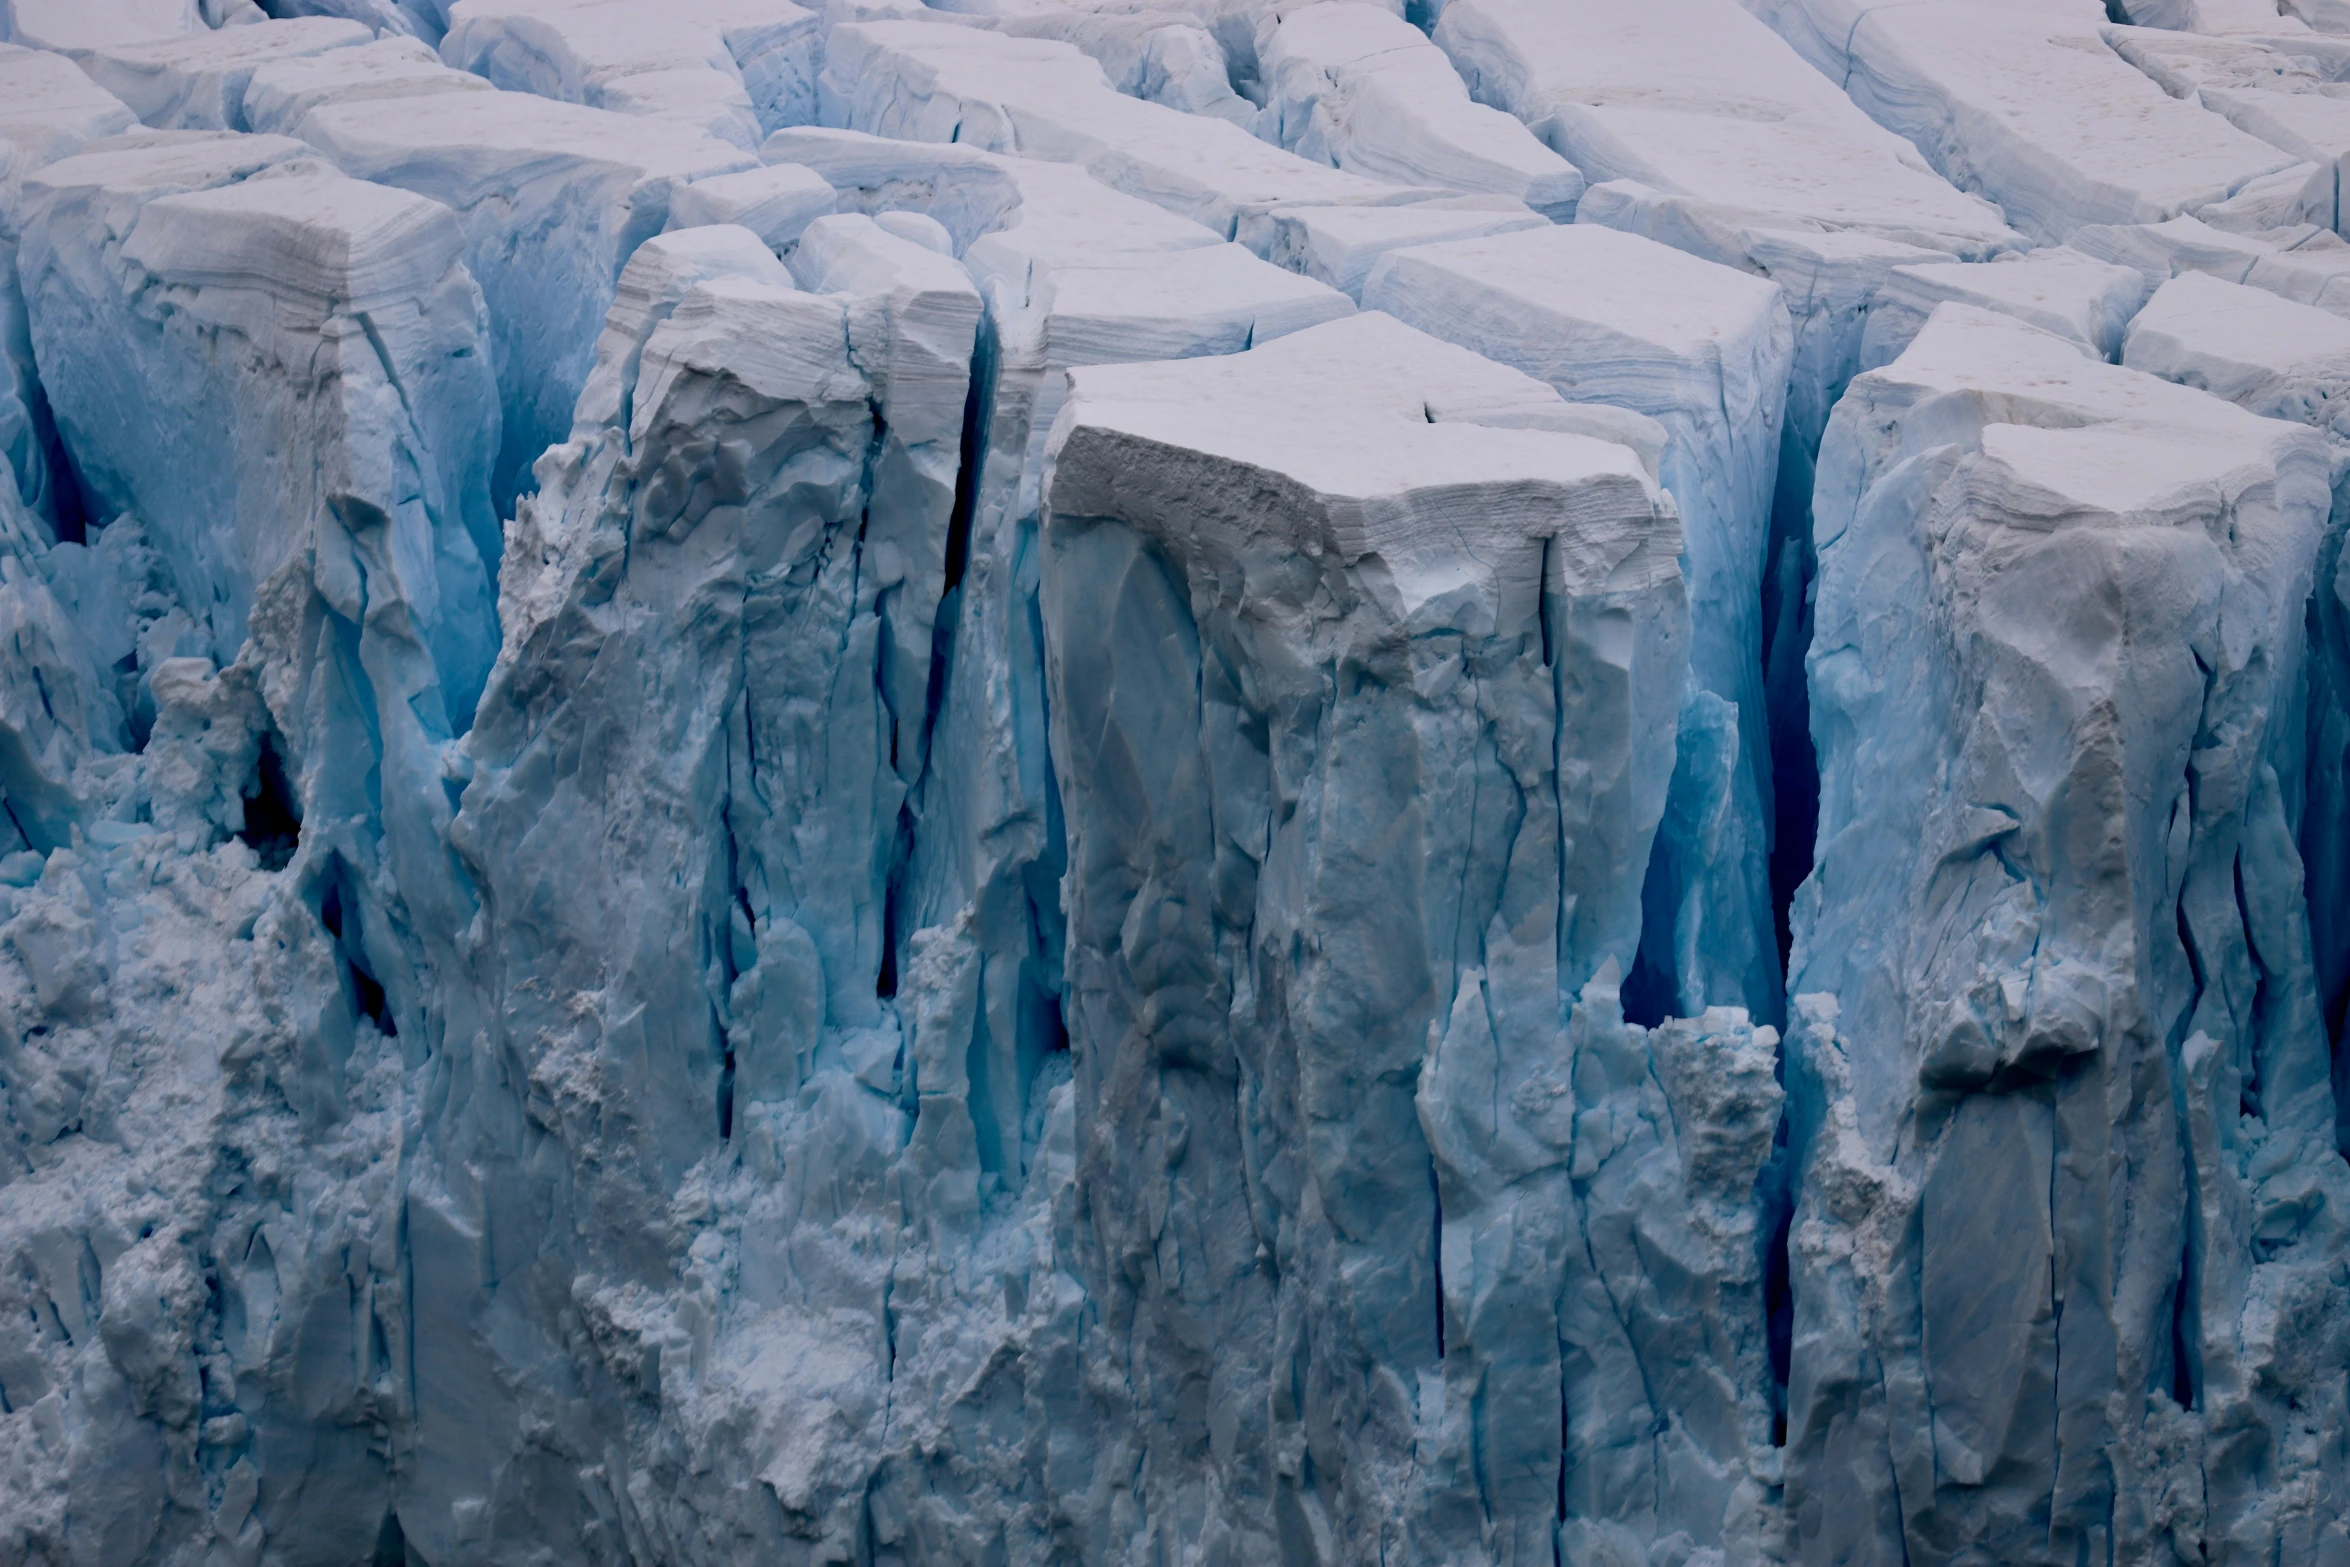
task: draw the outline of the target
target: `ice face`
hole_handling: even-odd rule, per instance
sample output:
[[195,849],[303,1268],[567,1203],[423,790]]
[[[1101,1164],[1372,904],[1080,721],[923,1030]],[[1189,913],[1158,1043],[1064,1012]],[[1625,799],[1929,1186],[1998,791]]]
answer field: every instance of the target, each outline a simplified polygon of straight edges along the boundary
[[1951,1567],[2347,1563],[2350,821],[2350,283],[2332,119],[2350,69],[2333,0],[2061,0],[1186,0],[1157,7],[998,0],[457,0],[0,1],[0,1563],[31,1566],[1446,1562],[1468,1567]]
[[[1898,361],[1857,381],[1834,420],[1821,468],[1819,609],[1810,661],[1822,774],[1819,863],[1797,903],[1793,989],[1834,993],[1799,1029],[1788,1080],[1810,1140],[1792,1258],[1797,1366],[1789,1391],[1788,1492],[1816,1554],[1882,1561],[1887,1531],[1951,1531],[2011,1554],[2051,1531],[2136,1552],[2165,1526],[2105,1498],[2177,1487],[2170,1433],[2195,1415],[2277,1433],[2295,1417],[2263,1390],[2274,1357],[2323,1352],[2332,1288],[2304,1272],[2318,1253],[2254,1242],[2255,1211],[2282,1237],[2323,1223],[2339,1180],[2321,1025],[2306,1002],[2249,1015],[2255,994],[2314,996],[2294,826],[2304,606],[2328,511],[2327,453],[2313,434],[2082,356],[2073,345],[2012,320],[1948,303]],[[2209,1526],[2295,1554],[2335,1528],[2341,1474],[2324,1451],[2297,1449],[2292,1497],[2232,1480],[2207,1492]],[[2150,1205],[2113,1203],[2123,1182],[2178,1194]],[[1890,776],[1936,780],[1930,789],[1884,789]]]
[[1582,224],[1398,250],[1381,259],[1364,292],[1365,304],[1543,379],[1567,398],[1622,406],[1660,420],[1668,434],[1661,475],[1680,508],[1692,625],[1692,685],[1666,827],[1652,875],[1643,960],[1634,972],[1635,1002],[1694,1017],[1716,1002],[1776,1017],[1780,1003],[1768,879],[1771,785],[1760,606],[1791,356],[1791,330],[1779,290],[1760,279],[1628,234]]
[[629,114],[657,117],[747,149],[772,130],[813,120],[818,28],[816,15],[786,0],[691,0],[655,11],[611,0],[457,0],[439,49],[447,63],[481,74],[498,86]]
[[[1573,1126],[1560,1047],[1564,999],[1587,982],[1578,1042],[1624,1069],[1640,1058],[1607,994],[1638,939],[1640,850],[1655,829],[1688,645],[1674,525],[1628,450],[1533,427],[1556,394],[1373,314],[1303,332],[1237,358],[1079,372],[1054,434],[1043,571],[1055,752],[1069,834],[1068,949],[1077,1114],[1100,1128],[1079,1173],[1132,1193],[1096,1206],[1104,1243],[1130,1251],[1154,1211],[1182,1238],[1111,1289],[1112,1320],[1134,1322],[1134,1394],[1204,1383],[1206,1409],[1136,1426],[1150,1490],[1193,1484],[1183,1449],[1206,1448],[1213,1485],[1352,1405],[1364,1415],[1318,1441],[1317,1477],[1282,1479],[1226,1526],[1272,1543],[1297,1509],[1321,1514],[1341,1556],[1436,1539],[1465,1524],[1530,1549],[1548,1534],[1565,1355],[1630,1379],[1638,1356],[1559,1299],[1562,1258],[1591,1248],[1563,1191]],[[1306,386],[1348,388],[1347,441],[1298,439]],[[1221,1406],[1252,1412],[1224,1443],[1207,1441]],[[1179,1514],[1152,1498],[1153,1533],[1172,1534]],[[1417,1448],[1423,1478],[1394,1466]]]
[[467,257],[490,311],[492,352],[502,396],[505,437],[492,484],[499,512],[510,511],[536,455],[568,429],[601,319],[623,264],[638,243],[665,227],[671,190],[703,175],[731,173],[752,165],[750,155],[692,131],[513,93],[461,93],[420,105],[410,96],[335,96],[304,113],[291,129],[351,174],[422,194],[456,211],[467,238]]
[[41,386],[17,271],[22,183],[32,171],[78,149],[84,143],[129,129],[137,123],[127,108],[63,59],[49,53],[0,45],[0,88],[6,95],[0,110],[0,454],[12,472],[11,499],[21,499],[40,530],[52,538],[78,520],[80,509]]

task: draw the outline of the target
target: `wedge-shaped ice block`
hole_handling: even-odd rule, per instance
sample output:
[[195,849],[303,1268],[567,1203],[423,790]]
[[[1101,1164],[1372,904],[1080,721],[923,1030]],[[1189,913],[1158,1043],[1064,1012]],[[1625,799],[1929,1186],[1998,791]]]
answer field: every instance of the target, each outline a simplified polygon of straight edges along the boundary
[[93,80],[123,101],[148,125],[161,129],[252,130],[242,101],[254,72],[279,61],[303,59],[371,43],[375,35],[356,21],[310,18],[229,28],[190,37],[95,46],[77,51],[74,57]]
[[2257,414],[2302,423],[2339,436],[2350,437],[2350,405],[2341,401],[2350,388],[2350,322],[2323,310],[2199,272],[2189,272],[2165,282],[2130,322],[2122,362],[2128,367],[2206,391]]
[[2229,199],[2253,181],[2290,168],[2296,159],[2204,110],[2173,99],[2108,47],[2096,20],[2009,7],[1944,3],[1869,9],[1850,31],[1848,89],[1869,115],[1912,140],[1934,165],[1960,185],[1996,200],[2015,226],[2044,241],[2060,242],[2083,224],[2154,223]]
[[[1111,1357],[1138,1413],[1153,1389],[1212,1378],[1236,1407],[1269,1407],[1271,1418],[1210,1442],[1214,1405],[1162,1407],[1142,1427],[1143,1512],[1170,1552],[1207,1533],[1276,1547],[1284,1514],[1311,1506],[1343,1559],[1451,1527],[1547,1556],[1555,1521],[1563,1382],[1558,1265],[1577,1224],[1565,1205],[1528,1204],[1513,1247],[1506,1218],[1453,1235],[1454,1201],[1508,1196],[1486,1160],[1533,1184],[1566,1164],[1562,1031],[1573,991],[1628,962],[1638,943],[1640,870],[1660,812],[1687,655],[1678,530],[1631,450],[1543,427],[1562,405],[1541,383],[1373,314],[1314,328],[1237,356],[1079,370],[1054,432],[1041,554],[1052,738],[1068,833],[1069,1009],[1078,1123],[1098,1128],[1083,1170],[1105,1256],[1129,1255],[1161,1212],[1181,1239],[1156,1267],[1106,1270],[1092,1281],[1105,1321],[1136,1324]],[[1467,1129],[1414,1094],[1451,1018]],[[1316,1429],[1316,1466],[1267,1494],[1237,1482]],[[1171,1499],[1204,1490],[1215,1512],[1195,1522]]]
[[671,193],[694,178],[752,167],[752,155],[683,128],[522,94],[463,92],[429,98],[377,97],[327,101],[304,114],[291,130],[355,176],[415,191],[453,208],[465,230],[468,260],[490,310],[492,352],[504,403],[504,440],[492,483],[500,513],[509,512],[539,452],[565,436],[620,269],[639,242],[666,227]]
[[1267,100],[1256,129],[1265,139],[1315,160],[1375,179],[1515,197],[1546,217],[1568,221],[1583,187],[1582,175],[1509,115],[1473,102],[1444,54],[1401,17],[1365,0],[1319,0],[1312,4],[1269,7],[1258,26],[1256,57]]
[[1233,124],[1130,98],[1115,91],[1094,61],[1070,45],[951,25],[893,21],[842,25],[830,33],[820,91],[822,123],[878,135],[941,142],[1076,164],[1106,185],[1197,221],[1226,238],[1242,237],[1243,222],[1295,205],[1394,205],[1441,193],[1387,184],[1306,160],[1261,142]]
[[1641,980],[1675,1014],[1695,1015],[1719,1002],[1774,1016],[1780,1001],[1768,875],[1772,788],[1763,682],[1761,596],[1791,357],[1791,328],[1777,286],[1631,234],[1578,224],[1393,251],[1379,262],[1364,292],[1365,305],[1535,376],[1569,399],[1618,405],[1658,419],[1669,434],[1661,474],[1680,510],[1692,621],[1693,718],[1681,740],[1681,771],[1653,877]]
[[1335,287],[1360,303],[1363,286],[1381,257],[1394,249],[1547,226],[1549,221],[1515,201],[1496,197],[1470,197],[1451,202],[1433,201],[1405,207],[1301,207],[1285,209],[1271,218],[1265,256],[1272,262]]
[[[1818,863],[1796,902],[1792,990],[1806,993],[1788,1076],[1802,1199],[1794,1221],[1786,1498],[1809,1558],[1886,1563],[1925,1551],[2008,1560],[2144,1556],[2173,1528],[2248,1554],[2323,1557],[2344,1505],[2341,1454],[2285,1434],[2344,1397],[2320,1350],[2345,1304],[2334,1258],[2350,1211],[2295,847],[2306,603],[2329,506],[2329,453],[2315,433],[2081,354],[2076,346],[2011,318],[1945,303],[1898,361],[1856,379],[1833,421],[1820,466],[1818,614],[1809,665],[1822,786]],[[2192,1487],[2207,1510],[2184,1526],[2127,1503]]]
[[1898,357],[1941,303],[1955,301],[2006,314],[2078,343],[2083,350],[2109,362],[2119,356],[2124,332],[2149,289],[2136,269],[2094,259],[2064,246],[2007,256],[1994,263],[1919,263],[1894,268],[1876,293],[1863,335],[1861,367],[1876,368]]

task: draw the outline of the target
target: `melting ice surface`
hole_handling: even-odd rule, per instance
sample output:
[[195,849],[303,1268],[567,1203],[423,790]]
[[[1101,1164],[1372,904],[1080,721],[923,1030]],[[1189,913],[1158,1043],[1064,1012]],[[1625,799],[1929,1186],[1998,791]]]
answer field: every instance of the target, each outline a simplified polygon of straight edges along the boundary
[[2350,1567],[2350,242],[2350,7],[2341,0],[832,0],[0,0],[0,1567],[1456,1564],[1460,1567]]

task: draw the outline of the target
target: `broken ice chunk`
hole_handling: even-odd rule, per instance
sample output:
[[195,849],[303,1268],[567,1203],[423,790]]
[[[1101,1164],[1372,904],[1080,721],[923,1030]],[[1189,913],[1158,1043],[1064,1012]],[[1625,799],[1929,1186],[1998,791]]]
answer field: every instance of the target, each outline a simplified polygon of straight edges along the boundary
[[1726,210],[1750,226],[1856,228],[1974,259],[2015,243],[1995,210],[1932,175],[1903,141],[1871,123],[1846,97],[1733,0],[1451,0],[1433,33],[1478,99],[1511,112],[1593,181],[1629,180]]
[[467,258],[490,311],[492,351],[504,402],[504,442],[492,484],[500,513],[509,512],[537,456],[567,432],[622,265],[640,242],[665,228],[673,190],[694,179],[753,166],[750,154],[685,129],[517,93],[465,92],[436,97],[427,110],[409,98],[332,99],[305,113],[294,132],[332,157],[345,172],[427,195],[455,210],[466,234]]
[[2062,246],[2004,257],[1993,263],[1920,263],[1894,267],[1876,293],[1863,336],[1860,367],[1867,370],[1890,362],[1914,339],[1938,304],[1955,300],[2006,314],[2077,342],[2086,352],[2110,361],[2119,356],[2124,331],[2148,290],[2142,276],[2131,268],[2100,261]]
[[2194,271],[2166,281],[2130,323],[2122,363],[2132,368],[2204,390],[2263,416],[2285,419],[2350,439],[2350,320],[2267,292]]
[[[369,606],[403,605],[414,635],[428,644],[451,722],[461,728],[496,648],[491,577],[500,537],[482,485],[498,431],[477,292],[459,256],[460,235],[446,209],[410,194],[328,173],[291,173],[300,146],[276,138],[217,137],[87,152],[44,169],[27,188],[23,279],[58,423],[81,474],[107,505],[141,515],[223,664],[236,656],[263,588],[289,563],[314,554],[324,594],[355,622]],[[108,356],[85,351],[98,334],[117,345]],[[273,160],[291,166],[252,179]]]
[[[1131,1351],[1154,1380],[1206,1362],[1237,1403],[1269,1399],[1273,1419],[1205,1450],[1211,1411],[1172,1410],[1146,1427],[1151,1451],[1200,1451],[1249,1473],[1317,1428],[1317,1470],[1360,1501],[1331,1557],[1351,1560],[1461,1501],[1441,1483],[1375,1485],[1387,1452],[1414,1451],[1497,1477],[1471,1493],[1480,1537],[1514,1541],[1521,1560],[1549,1556],[1566,1394],[1558,1290],[1572,1215],[1530,1202],[1480,1232],[1438,1208],[1415,1083],[1440,1032],[1477,1080],[1465,1110],[1501,1124],[1463,1142],[1462,1162],[1495,1157],[1521,1182],[1564,1165],[1559,1065],[1568,995],[1637,947],[1640,873],[1657,820],[1686,666],[1677,527],[1629,450],[1571,435],[1441,418],[1446,406],[1525,414],[1556,399],[1541,383],[1370,313],[1227,357],[1079,370],[1053,436],[1042,565],[1052,741],[1068,831],[1069,1011],[1078,1116],[1119,1153],[1092,1166],[1101,1244],[1129,1254],[1162,1210],[1180,1215],[1180,1276],[1231,1279],[1212,1294],[1176,1287],[1173,1268],[1110,1284],[1154,1330]],[[1477,1419],[1444,1418],[1477,1377],[1435,1398],[1452,1367],[1485,1368]],[[1153,1509],[1185,1482],[1146,1462]]]
[[2254,236],[2225,232],[2191,216],[2151,225],[2088,226],[2075,233],[2070,249],[2139,271],[2150,293],[2174,276],[2194,271],[2260,289],[2340,315],[2350,316],[2350,248],[2330,231],[2307,225]]
[[717,224],[738,224],[758,234],[771,250],[782,252],[795,245],[809,222],[834,210],[837,200],[831,186],[808,168],[787,164],[774,165],[701,179],[676,190],[670,202],[670,228],[681,229]]
[[500,87],[629,114],[664,118],[747,149],[770,131],[813,119],[815,63],[821,48],[817,14],[786,0],[674,0],[655,8],[618,0],[457,0],[440,51],[449,64],[483,75]]
[[1767,867],[1772,793],[1769,730],[1763,691],[1761,595],[1792,348],[1789,318],[1776,285],[1636,236],[1579,224],[1396,250],[1381,259],[1365,289],[1365,304],[1544,380],[1567,398],[1616,404],[1659,419],[1668,432],[1662,477],[1680,508],[1693,628],[1691,659],[1694,682],[1735,709],[1716,756],[1688,760],[1723,796],[1690,842],[1673,844],[1664,887],[1653,894],[1663,929],[1646,932],[1647,958],[1676,1014],[1693,1015],[1718,1002],[1774,1016],[1779,1002]]
[[51,536],[80,506],[68,493],[70,485],[40,382],[17,274],[18,200],[23,180],[37,169],[72,153],[89,141],[133,128],[137,122],[128,109],[64,58],[50,52],[0,45],[0,458],[11,471],[5,482]]
[[1999,201],[2010,222],[2043,241],[2060,242],[2083,224],[2155,223],[2224,200],[2252,181],[2289,167],[2295,159],[2205,111],[2176,101],[2111,50],[2094,20],[1998,6],[1928,4],[1869,9],[1850,33],[1848,90],[1875,119],[1907,137],[1954,182]]
[[1508,115],[1472,101],[1444,54],[1401,17],[1363,0],[1322,0],[1267,9],[1257,27],[1257,67],[1268,99],[1257,129],[1267,140],[1338,168],[1397,183],[1506,195],[1557,221],[1569,221],[1583,185],[1581,174]]
[[1225,238],[1236,237],[1242,219],[1293,205],[1384,205],[1414,202],[1437,192],[1385,184],[1314,163],[1267,145],[1229,123],[1143,102],[1115,92],[1096,63],[1070,45],[942,24],[880,22],[841,25],[831,33],[820,87],[823,123],[880,135],[955,143],[1078,164],[1105,184],[1195,220]]
[[355,21],[313,18],[264,23],[182,38],[91,47],[77,52],[75,58],[90,77],[126,103],[147,125],[165,129],[252,130],[242,101],[254,72],[276,62],[313,57],[371,43],[373,34]]
[[791,275],[760,236],[738,225],[713,225],[676,230],[640,244],[624,268],[595,347],[594,362],[576,408],[572,439],[589,440],[606,428],[624,432],[631,427],[633,399],[645,343],[694,285],[720,277],[741,277],[788,287]]

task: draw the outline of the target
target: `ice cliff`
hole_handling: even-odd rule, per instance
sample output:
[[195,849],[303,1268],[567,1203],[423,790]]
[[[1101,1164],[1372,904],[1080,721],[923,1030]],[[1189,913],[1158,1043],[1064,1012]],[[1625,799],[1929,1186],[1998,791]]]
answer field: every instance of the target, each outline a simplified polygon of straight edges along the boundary
[[2350,11],[2333,0],[955,0],[0,0],[0,1567],[1442,1563],[1575,1567],[2350,1566],[2350,242],[2341,237]]

